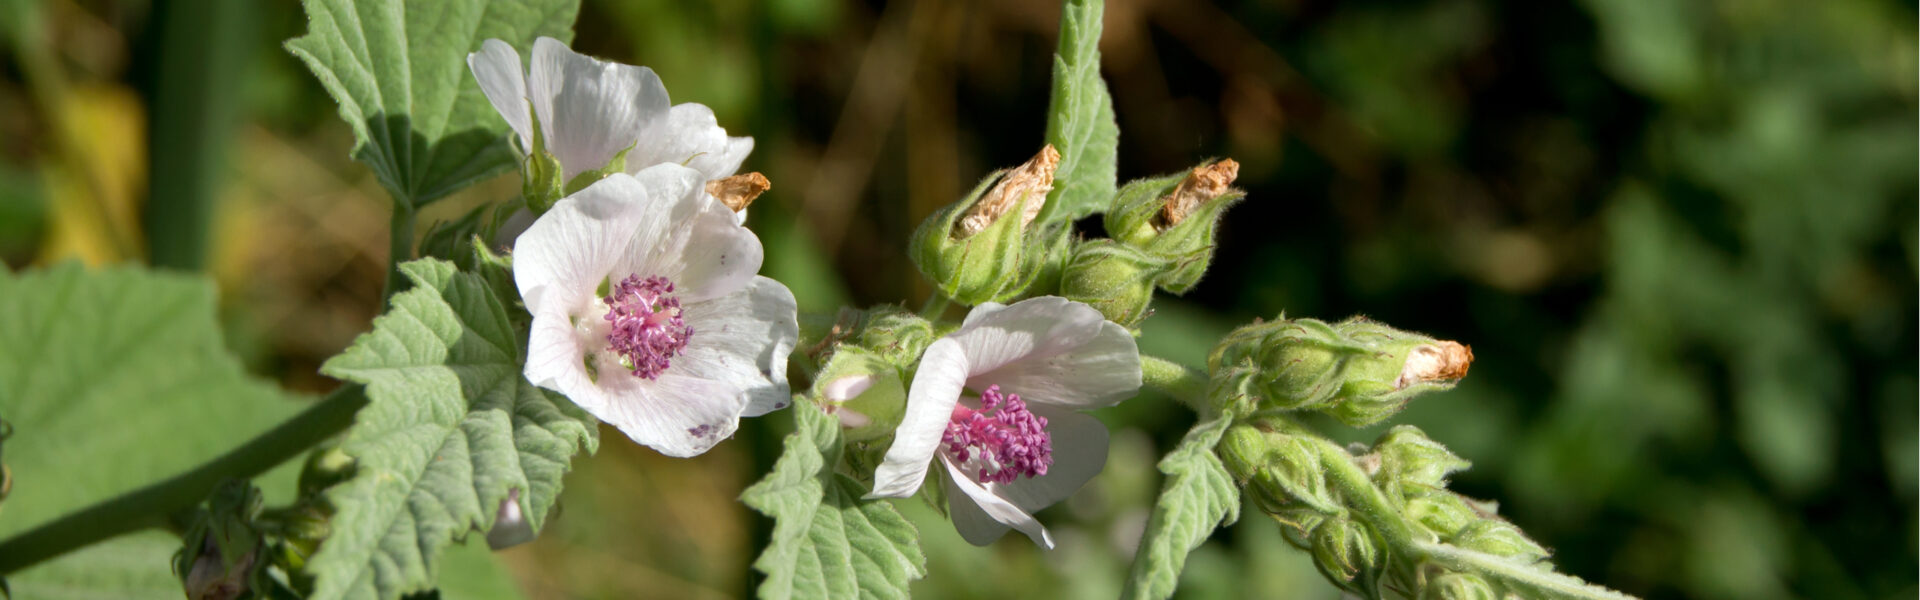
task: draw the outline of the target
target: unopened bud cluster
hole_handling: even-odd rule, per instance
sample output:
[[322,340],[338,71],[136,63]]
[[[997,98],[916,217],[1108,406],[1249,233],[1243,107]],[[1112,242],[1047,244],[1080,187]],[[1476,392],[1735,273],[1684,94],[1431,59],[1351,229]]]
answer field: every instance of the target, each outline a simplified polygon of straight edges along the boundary
[[1263,409],[1322,411],[1349,425],[1362,426],[1382,421],[1401,410],[1409,399],[1425,392],[1449,389],[1466,374],[1474,356],[1468,346],[1395,329],[1361,316],[1332,325],[1315,319],[1278,320],[1252,324],[1231,332],[1214,350],[1208,361],[1214,385],[1213,401],[1242,414]]
[[[1382,531],[1406,531],[1418,542],[1447,544],[1466,550],[1493,555],[1523,566],[1544,562],[1549,553],[1495,513],[1493,506],[1471,500],[1447,490],[1447,477],[1469,465],[1411,426],[1396,427],[1379,438],[1370,448],[1348,451],[1284,419],[1257,417],[1230,428],[1216,449],[1224,464],[1242,486],[1255,507],[1274,518],[1288,542],[1312,553],[1321,572],[1333,583],[1362,597],[1378,597],[1382,585],[1419,591],[1420,598],[1497,598],[1495,587],[1474,574],[1448,572],[1431,564],[1420,564],[1402,548],[1394,548]],[[1367,476],[1366,487],[1356,490],[1330,484],[1328,461],[1344,461]],[[1356,493],[1385,500],[1391,515],[1369,507],[1369,498],[1350,497]]]
[[1238,163],[1228,159],[1200,165],[1189,172],[1135,181],[1120,189],[1103,222],[1111,238],[1078,244],[1062,274],[1061,293],[1065,297],[1093,305],[1118,324],[1134,327],[1150,313],[1149,307],[1155,288],[1179,295],[1195,286],[1211,262],[1217,223],[1225,208],[1245,195],[1230,187],[1238,173]]
[[183,539],[183,548],[174,556],[174,571],[181,578],[186,597],[192,600],[227,600],[249,596],[250,592],[264,592],[268,587],[265,567],[268,563],[263,556],[266,546],[264,534],[253,522],[262,511],[262,497],[259,490],[246,481],[228,480],[215,490],[206,509],[201,510]]

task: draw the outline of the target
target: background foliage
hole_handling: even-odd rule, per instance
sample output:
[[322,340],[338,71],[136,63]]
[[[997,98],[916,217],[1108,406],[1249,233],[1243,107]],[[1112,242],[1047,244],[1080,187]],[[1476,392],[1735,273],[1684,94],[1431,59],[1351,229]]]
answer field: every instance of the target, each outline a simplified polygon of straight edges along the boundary
[[[1232,324],[1279,313],[1337,319],[1356,312],[1473,345],[1480,360],[1457,391],[1421,399],[1403,416],[1474,463],[1454,489],[1502,501],[1502,512],[1555,551],[1561,570],[1651,598],[1912,597],[1916,581],[1917,255],[1915,5],[1904,1],[1592,0],[1581,3],[1463,0],[1229,2],[1109,2],[1101,52],[1120,127],[1121,178],[1177,171],[1214,155],[1236,158],[1249,199],[1231,210],[1211,276],[1183,300],[1156,302],[1142,350],[1194,364]],[[77,258],[96,265],[133,261],[214,273],[227,345],[253,373],[297,390],[328,390],[318,365],[372,326],[388,244],[380,179],[348,158],[353,136],[318,83],[278,44],[307,30],[295,3],[68,0],[0,0],[0,256],[14,269]],[[1029,157],[1042,141],[1058,6],[1016,1],[586,1],[576,28],[580,50],[657,69],[676,100],[708,103],[729,129],[758,139],[748,164],[775,184],[753,209],[772,275],[791,285],[804,311],[923,297],[905,242],[916,223],[989,171]],[[569,491],[541,540],[464,568],[506,571],[530,597],[730,597],[750,593],[749,562],[772,524],[733,500],[780,452],[780,419],[744,422],[740,437],[695,460],[664,459],[617,436],[566,478]],[[979,551],[921,504],[901,504],[923,540],[929,577],[912,585],[919,597],[1115,597],[1159,479],[1153,464],[1192,424],[1190,412],[1144,397],[1100,415],[1117,428],[1108,470],[1076,498],[1043,514],[1062,546],[1045,555],[1017,538]],[[1180,585],[1184,598],[1331,595],[1304,555],[1286,546],[1271,523],[1249,517],[1194,553]],[[508,175],[421,211],[422,226],[519,190]],[[24,512],[9,503],[0,530]]]

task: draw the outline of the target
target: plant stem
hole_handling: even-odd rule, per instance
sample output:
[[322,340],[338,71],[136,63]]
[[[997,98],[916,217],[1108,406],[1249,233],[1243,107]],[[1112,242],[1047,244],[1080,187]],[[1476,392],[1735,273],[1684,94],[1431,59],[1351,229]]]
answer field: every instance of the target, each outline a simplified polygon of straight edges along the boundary
[[1206,416],[1213,409],[1208,406],[1206,395],[1208,379],[1204,373],[1165,359],[1141,354],[1141,362],[1143,382],[1170,395],[1198,413]]
[[1427,542],[1415,544],[1415,548],[1428,559],[1440,564],[1449,570],[1466,573],[1476,573],[1486,577],[1502,580],[1509,585],[1533,589],[1548,597],[1611,600],[1631,600],[1630,596],[1587,583],[1577,578],[1514,563],[1506,559],[1445,544]]
[[393,295],[401,291],[404,284],[403,276],[398,270],[399,264],[410,259],[413,252],[412,246],[415,221],[414,209],[404,200],[395,196],[393,212],[390,223],[390,247],[389,268],[383,289],[380,310],[384,313],[387,303]]
[[57,556],[107,539],[148,528],[167,526],[169,515],[191,508],[203,501],[219,483],[228,479],[250,479],[294,457],[351,425],[358,410],[367,403],[362,385],[345,385],[292,419],[229,452],[190,471],[75,512],[0,542],[0,576],[5,576]]
[[938,290],[934,290],[918,314],[929,321],[938,321],[952,304],[950,299]]

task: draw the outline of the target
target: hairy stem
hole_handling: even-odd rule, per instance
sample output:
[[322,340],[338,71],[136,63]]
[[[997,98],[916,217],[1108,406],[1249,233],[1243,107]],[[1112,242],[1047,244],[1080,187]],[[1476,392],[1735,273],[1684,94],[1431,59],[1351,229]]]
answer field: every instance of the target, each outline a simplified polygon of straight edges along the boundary
[[389,266],[382,294],[381,307],[382,312],[392,296],[402,290],[404,283],[403,275],[398,271],[399,264],[412,258],[415,223],[414,208],[396,196],[390,224],[390,247]]
[[1610,600],[1627,600],[1633,597],[1586,583],[1574,577],[1517,564],[1504,558],[1440,543],[1425,542],[1415,544],[1421,555],[1453,571],[1478,574],[1489,579],[1498,579],[1509,585],[1534,590],[1546,597]]
[[951,300],[938,290],[933,290],[918,314],[929,321],[938,321],[952,304]]
[[1143,354],[1141,360],[1143,382],[1173,397],[1198,413],[1206,416],[1213,409],[1208,406],[1206,395],[1208,379],[1205,373],[1168,360]]
[[191,508],[205,499],[220,482],[229,479],[250,479],[294,457],[351,425],[357,411],[367,403],[362,385],[345,385],[292,419],[229,452],[190,471],[75,512],[0,542],[0,576],[9,575],[48,559],[112,538],[148,528],[167,527],[169,516]]

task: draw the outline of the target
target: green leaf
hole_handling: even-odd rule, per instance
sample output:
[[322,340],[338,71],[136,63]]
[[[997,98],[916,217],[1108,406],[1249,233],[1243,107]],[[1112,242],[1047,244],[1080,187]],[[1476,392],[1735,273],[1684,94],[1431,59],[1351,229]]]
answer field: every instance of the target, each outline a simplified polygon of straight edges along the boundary
[[1098,43],[1101,35],[1104,6],[1102,0],[1069,0],[1063,8],[1059,45],[1055,59],[1046,139],[1062,156],[1051,191],[1039,219],[1043,223],[1076,220],[1099,212],[1107,207],[1116,192],[1118,129],[1110,96],[1100,73]]
[[[269,382],[249,377],[225,348],[215,320],[215,286],[204,278],[119,267],[92,272],[72,263],[13,276],[0,268],[0,416],[15,427],[5,444],[5,459],[14,481],[0,516],[0,540],[17,535],[68,513],[182,473],[229,450],[292,415],[301,407]],[[172,535],[145,532],[100,544],[30,568],[8,578],[19,598],[180,596],[180,584],[170,573],[169,557],[181,545]]]
[[776,520],[771,542],[752,566],[768,576],[757,592],[762,599],[815,598],[907,598],[909,581],[924,576],[926,559],[919,547],[916,529],[885,500],[861,500],[865,488],[854,478],[836,471],[841,449],[838,421],[805,400],[796,402],[790,411],[796,418],[796,431],[787,438],[784,452],[771,473],[743,493],[743,502]]
[[339,104],[341,117],[352,127],[356,138],[355,157],[369,165],[399,203],[416,208],[511,167],[517,159],[505,134],[508,129],[481,92],[466,63],[466,55],[488,38],[499,38],[518,49],[527,49],[539,35],[569,41],[580,0],[303,0],[310,27],[307,35],[287,42],[287,49],[301,58]]
[[321,370],[328,375],[368,385],[368,405],[358,415],[341,448],[356,459],[355,477],[326,493],[336,510],[329,537],[308,565],[316,579],[314,598],[393,598],[434,587],[442,551],[449,541],[490,528],[509,490],[518,489],[528,517],[537,532],[560,490],[563,477],[575,453],[597,449],[595,420],[559,395],[535,387],[520,373],[527,334],[513,325],[500,301],[480,277],[456,271],[450,262],[423,258],[400,266],[415,287],[394,297],[391,310],[345,352],[328,361]]
[[1213,451],[1232,422],[1230,415],[1222,414],[1195,425],[1175,449],[1159,462],[1159,470],[1167,476],[1135,556],[1122,598],[1167,598],[1173,593],[1187,554],[1206,540],[1216,528],[1233,523],[1238,517],[1239,491],[1227,469]]

